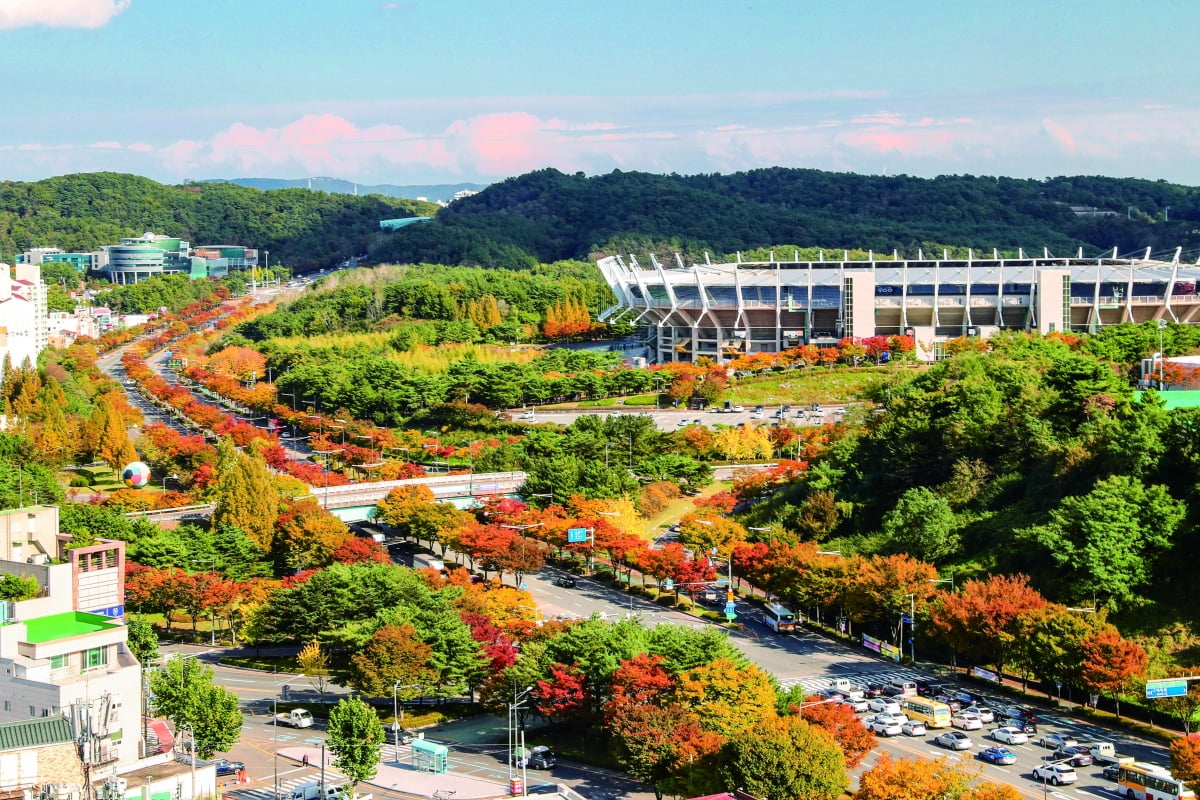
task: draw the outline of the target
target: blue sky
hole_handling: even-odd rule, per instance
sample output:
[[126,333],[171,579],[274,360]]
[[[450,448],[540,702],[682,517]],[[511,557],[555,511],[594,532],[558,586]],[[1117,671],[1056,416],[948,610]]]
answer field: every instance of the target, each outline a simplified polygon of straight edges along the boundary
[[1200,185],[1200,70],[1191,41],[1200,25],[1200,4],[1189,2],[868,0],[742,0],[166,0],[0,0],[0,65],[8,114],[0,133],[0,179],[28,180],[77,171],[125,170],[168,182],[202,178],[335,176],[365,183],[488,182],[543,167],[597,174],[617,169],[683,173],[726,172],[772,166],[911,175],[959,173],[1037,177],[1068,174],[1136,176]]

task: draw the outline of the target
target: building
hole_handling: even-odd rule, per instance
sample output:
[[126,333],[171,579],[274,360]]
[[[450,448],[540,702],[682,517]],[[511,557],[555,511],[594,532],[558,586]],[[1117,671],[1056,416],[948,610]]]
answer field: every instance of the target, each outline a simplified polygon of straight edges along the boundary
[[129,649],[124,621],[124,542],[103,540],[90,546],[64,549],[71,537],[58,534],[57,508],[37,506],[0,511],[0,573],[35,579],[38,587],[37,596],[25,600],[0,603],[0,723],[66,717],[91,780],[103,780],[137,763],[142,750],[141,666]]
[[74,798],[82,796],[85,780],[83,764],[75,744],[70,723],[66,718],[58,716],[5,723],[0,723],[0,800],[24,800],[26,791],[35,797]]
[[256,249],[235,245],[208,245],[194,248],[192,255],[205,260],[205,274],[209,277],[226,277],[231,270],[250,270],[258,267],[258,253]]
[[931,258],[922,253],[915,259],[870,256],[865,260],[840,259],[811,261],[783,260],[685,265],[677,255],[673,266],[664,266],[652,255],[648,266],[617,256],[602,259],[598,264],[618,303],[600,316],[601,321],[630,320],[643,328],[653,362],[692,361],[703,356],[722,362],[747,353],[777,352],[807,343],[832,344],[844,339],[911,334],[919,352],[936,359],[945,340],[963,336],[988,336],[999,330],[1088,332],[1109,324],[1164,319],[1187,323],[1198,322],[1200,266],[1179,263],[1179,250],[1172,261],[1152,260],[1148,250],[1143,258],[1096,257],[1005,257]]
[[39,265],[19,264],[14,267],[10,276],[10,265],[0,263],[0,374],[6,359],[14,366],[21,366],[27,359],[30,364],[36,364],[38,356],[48,343],[47,286],[41,281]]
[[17,264],[70,263],[80,275],[86,275],[90,272],[102,269],[106,262],[106,255],[103,251],[86,253],[73,253],[65,252],[58,248],[49,247],[45,248],[32,248],[16,256]]
[[114,283],[123,284],[136,283],[149,278],[169,274],[192,274],[193,266],[188,242],[182,239],[147,232],[141,237],[121,239],[119,244],[107,246],[108,262],[106,269],[108,279]]

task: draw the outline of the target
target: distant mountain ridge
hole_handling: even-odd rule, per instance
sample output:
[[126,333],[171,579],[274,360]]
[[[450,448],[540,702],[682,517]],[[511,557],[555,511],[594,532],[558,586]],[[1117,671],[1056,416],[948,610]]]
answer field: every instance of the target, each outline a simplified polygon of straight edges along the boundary
[[423,198],[431,202],[449,202],[457,192],[464,190],[481,191],[488,185],[471,183],[419,185],[363,184],[337,178],[321,176],[317,177],[294,179],[252,178],[223,178],[203,179],[200,183],[230,183],[266,191],[291,188],[309,188],[313,190],[339,194],[373,194],[410,199]]

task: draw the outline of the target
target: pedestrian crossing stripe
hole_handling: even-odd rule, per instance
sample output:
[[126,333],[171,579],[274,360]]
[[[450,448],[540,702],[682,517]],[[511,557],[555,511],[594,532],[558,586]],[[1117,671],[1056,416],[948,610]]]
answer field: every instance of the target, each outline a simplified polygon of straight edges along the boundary
[[[275,800],[274,783],[272,785],[260,788],[235,789],[223,794],[243,800]],[[319,780],[319,775],[315,774],[298,778],[291,778],[279,781],[279,797],[288,797],[295,788],[301,785]],[[334,781],[327,780],[327,786],[336,786],[341,785]],[[261,779],[267,782],[271,782],[270,775]]]
[[881,683],[886,684],[892,681],[907,681],[928,680],[928,677],[909,669],[898,669],[873,672],[842,673],[820,676],[808,676],[796,678],[780,679],[779,684],[785,691],[795,686],[801,686],[807,692],[817,692],[829,688],[834,679],[848,679],[852,685],[864,690],[869,683]]

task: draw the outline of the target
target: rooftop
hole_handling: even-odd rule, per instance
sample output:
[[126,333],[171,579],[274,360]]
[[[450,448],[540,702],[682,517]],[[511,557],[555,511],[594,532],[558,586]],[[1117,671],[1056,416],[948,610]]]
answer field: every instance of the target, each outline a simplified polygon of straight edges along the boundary
[[53,717],[24,720],[0,724],[0,752],[32,748],[74,741],[70,723],[64,716]]
[[36,644],[118,628],[120,624],[105,616],[75,611],[31,619],[25,622],[28,642]]

